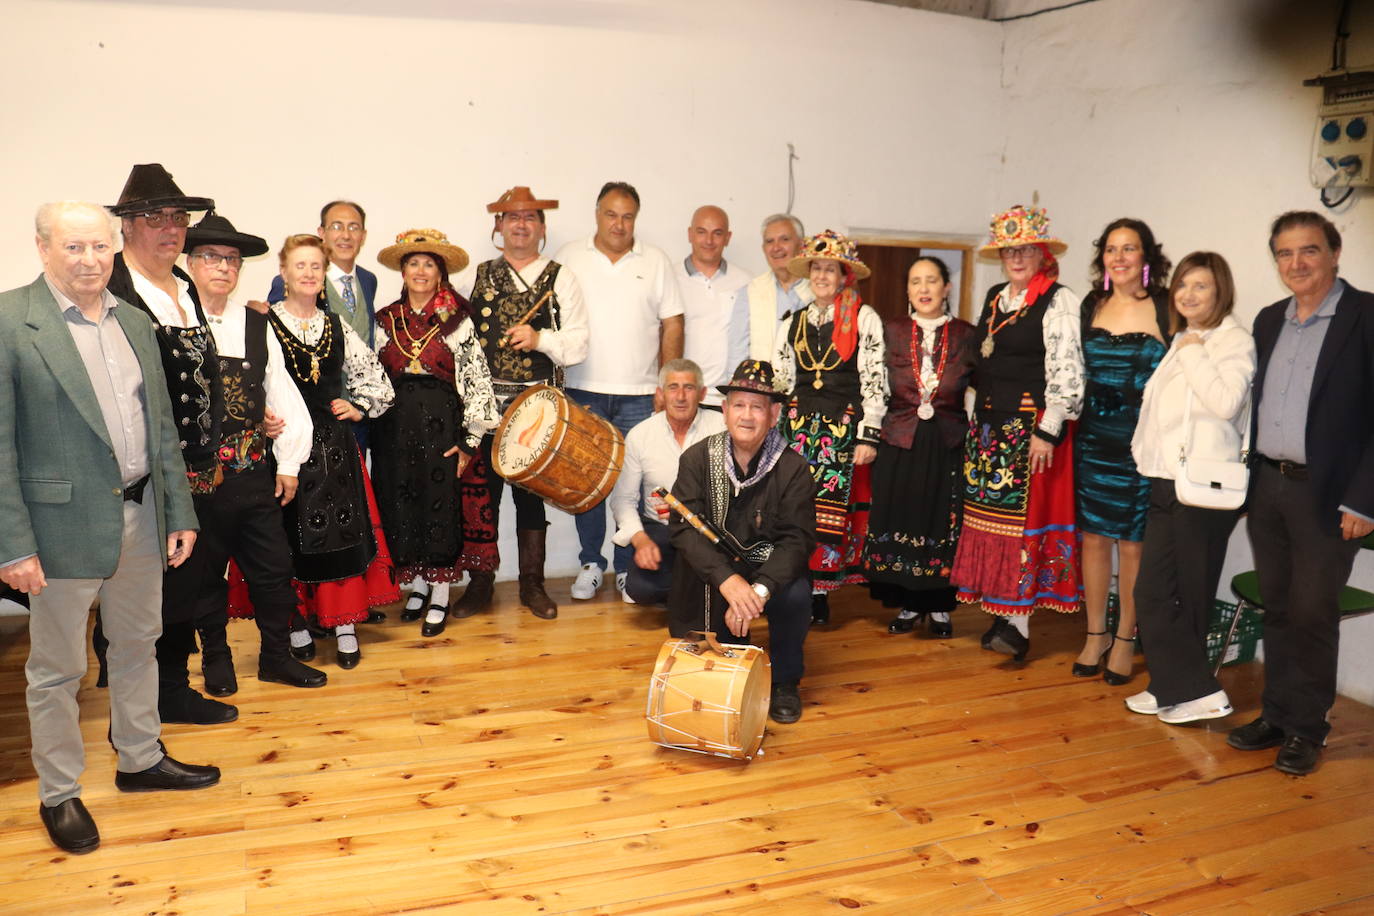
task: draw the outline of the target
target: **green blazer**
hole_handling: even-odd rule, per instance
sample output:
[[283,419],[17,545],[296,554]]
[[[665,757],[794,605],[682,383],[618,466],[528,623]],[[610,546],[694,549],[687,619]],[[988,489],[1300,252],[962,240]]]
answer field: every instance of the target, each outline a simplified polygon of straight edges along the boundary
[[[43,276],[27,286],[0,293],[0,564],[36,553],[48,578],[106,578],[114,574],[119,562],[123,533],[122,477],[99,403],[76,346]],[[164,544],[169,531],[199,529],[187,481],[158,348],[150,319],[134,307],[122,302],[111,312],[123,329],[143,370],[151,483],[143,498],[156,500],[160,543]]]

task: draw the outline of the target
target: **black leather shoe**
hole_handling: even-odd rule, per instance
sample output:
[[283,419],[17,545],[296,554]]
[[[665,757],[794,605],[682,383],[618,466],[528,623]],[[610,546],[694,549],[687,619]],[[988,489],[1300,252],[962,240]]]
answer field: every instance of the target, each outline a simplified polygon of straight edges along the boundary
[[812,606],[811,617],[811,624],[814,626],[827,626],[830,622],[830,609],[827,594],[821,593],[819,594],[813,594],[811,601]]
[[235,721],[238,717],[238,710],[235,706],[217,701],[203,696],[188,686],[166,694],[160,694],[158,704],[160,720],[164,723],[206,725],[222,724]]
[[237,690],[237,684],[236,675],[231,655],[216,655],[208,658],[202,657],[202,670],[206,692],[212,696],[221,697],[233,695]]
[[[400,614],[400,621],[405,622],[414,622],[424,616],[431,592],[430,588],[426,587],[423,591],[418,590],[410,593]],[[418,606],[413,607],[415,599],[419,600]]]
[[58,847],[70,853],[79,855],[91,852],[98,848],[100,840],[96,825],[80,798],[71,798],[55,806],[39,805],[40,817],[53,843]]
[[327,674],[290,658],[265,665],[260,664],[258,671],[258,680],[301,688],[317,688],[325,686],[327,682]]
[[440,635],[445,629],[448,617],[448,609],[441,605],[431,604],[428,610],[440,610],[444,612],[444,616],[438,622],[432,623],[427,620],[422,624],[421,635],[426,638]]
[[1228,734],[1227,743],[1233,748],[1244,751],[1262,750],[1282,744],[1285,738],[1282,730],[1260,717],[1247,724],[1234,729]]
[[769,716],[773,721],[784,724],[789,724],[798,721],[802,714],[802,706],[797,685],[776,684],[772,686],[770,699]]
[[352,652],[337,651],[336,656],[337,665],[342,669],[349,670],[356,668],[360,662],[361,656],[360,649]]
[[1293,775],[1306,775],[1316,768],[1322,746],[1315,742],[1298,735],[1291,735],[1284,740],[1273,765],[1279,771]]
[[1019,662],[1024,661],[1030,645],[1029,638],[1022,635],[1015,627],[1005,622],[992,638],[988,647],[991,650],[1012,656],[1013,660]]
[[931,637],[941,639],[951,638],[953,634],[952,625],[952,621],[938,621],[932,618],[929,622],[928,631]]
[[136,792],[170,790],[190,790],[210,787],[219,782],[221,773],[217,767],[183,764],[165,755],[159,763],[148,769],[137,773],[116,772],[115,783],[119,791]]
[[894,634],[901,634],[910,633],[924,618],[924,614],[919,614],[909,617],[904,617],[898,616],[890,621],[887,628],[889,633]]
[[316,656],[316,648],[313,640],[306,645],[301,647],[290,646],[290,653],[291,657],[301,662],[313,661]]
[[980,644],[983,649],[992,650],[992,641],[1006,624],[1005,619],[999,616],[992,615],[993,622],[990,627],[980,638]]
[[385,622],[387,619],[387,615],[385,612],[373,609],[369,611],[368,616],[364,622],[368,624],[379,624]]

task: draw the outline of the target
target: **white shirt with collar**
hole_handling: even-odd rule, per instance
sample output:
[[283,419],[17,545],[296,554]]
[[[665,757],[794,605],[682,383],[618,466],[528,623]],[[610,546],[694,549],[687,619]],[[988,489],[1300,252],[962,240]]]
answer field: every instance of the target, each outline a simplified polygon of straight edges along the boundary
[[657,385],[660,324],[665,319],[683,314],[682,299],[670,260],[662,250],[636,239],[631,249],[614,262],[594,246],[594,235],[564,245],[553,259],[572,271],[584,294],[588,317],[589,345],[586,359],[566,372],[567,387],[614,395],[652,395]]
[[[172,275],[178,291],[178,300],[175,304],[165,292],[137,270],[131,267],[129,271],[135,290],[159,322],[164,326],[180,328],[195,328],[201,326],[197,316],[195,303],[191,298],[189,292],[190,285],[180,277]],[[184,320],[177,312],[178,303],[185,316]]]
[[732,345],[727,332],[737,294],[752,280],[737,267],[733,268],[723,258],[714,276],[708,277],[695,267],[689,255],[675,266],[675,273],[682,295],[684,307],[685,343],[684,356],[693,361],[701,368],[707,391],[705,403],[718,406],[724,401],[715,386],[729,382],[734,366],[728,363]]
[[[279,340],[269,327],[266,331],[268,357],[264,378],[265,408],[286,422],[282,435],[271,441],[279,475],[299,477],[299,467],[308,459],[311,447],[313,428],[308,409],[298,387],[287,369]],[[246,355],[246,315],[244,306],[230,300],[220,317],[207,313],[207,323],[220,358],[243,359]]]
[[616,545],[628,546],[635,534],[643,531],[644,523],[639,508],[641,497],[646,511],[659,523],[667,524],[666,506],[649,496],[654,489],[661,486],[671,489],[675,481],[682,451],[694,444],[726,428],[722,415],[715,411],[699,409],[680,446],[664,412],[658,412],[633,427],[625,438],[624,464],[609,500],[617,529],[612,539]]

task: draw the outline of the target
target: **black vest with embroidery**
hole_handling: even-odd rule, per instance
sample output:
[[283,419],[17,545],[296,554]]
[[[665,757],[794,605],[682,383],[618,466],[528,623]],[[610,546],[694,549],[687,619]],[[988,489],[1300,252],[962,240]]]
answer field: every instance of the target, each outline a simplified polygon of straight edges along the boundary
[[[858,344],[848,360],[837,361],[838,353],[831,348],[834,321],[827,321],[819,327],[813,326],[808,320],[809,309],[804,308],[793,314],[788,326],[788,338],[791,343],[796,374],[793,394],[802,413],[821,412],[831,419],[838,421],[849,406],[854,408],[856,424],[862,412],[862,398],[858,363],[862,340]],[[814,387],[817,376],[815,368],[804,369],[798,353],[799,335],[804,335],[807,350],[821,366],[820,376],[821,388]]]
[[[993,319],[998,331],[993,335],[994,351],[991,357],[979,357],[974,373],[973,384],[977,391],[978,403],[982,408],[1014,413],[1019,409],[1024,395],[1028,394],[1037,406],[1043,409],[1046,382],[1044,332],[1044,317],[1060,285],[1052,285],[1014,321],[1008,321],[1010,314],[999,309]],[[997,297],[1008,284],[1001,284],[989,289],[977,327],[976,344],[981,347],[988,334],[989,311],[994,308]]]
[[267,339],[268,323],[266,316],[248,308],[245,312],[245,332],[244,355],[242,359],[219,356],[220,375],[224,393],[224,412],[221,423],[221,441],[218,456],[225,473],[239,473],[259,466],[267,460],[267,445],[262,427],[266,405],[265,380],[268,351]]
[[331,312],[324,312],[327,329],[314,346],[308,346],[289,329],[276,313],[272,312],[267,317],[282,346],[287,367],[298,387],[315,422],[336,422],[330,406],[333,400],[346,397],[343,370],[345,344],[340,316]]
[[[470,302],[474,315],[475,330],[488,361],[493,380],[526,384],[548,381],[561,386],[561,371],[546,354],[533,350],[523,352],[498,345],[506,331],[520,322],[520,318],[553,287],[562,265],[550,261],[533,285],[526,289],[503,257],[478,264]],[[536,330],[557,330],[560,326],[559,306],[556,295],[552,296],[527,323]]]

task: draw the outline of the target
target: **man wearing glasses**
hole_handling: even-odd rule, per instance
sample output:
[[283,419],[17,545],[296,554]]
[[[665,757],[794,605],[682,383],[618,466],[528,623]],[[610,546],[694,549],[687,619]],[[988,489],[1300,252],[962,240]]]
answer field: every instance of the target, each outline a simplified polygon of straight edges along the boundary
[[[359,205],[351,201],[338,200],[327,203],[322,209],[317,234],[324,240],[330,263],[327,270],[326,295],[329,309],[337,314],[357,332],[371,349],[374,345],[374,303],[377,286],[376,275],[355,263],[366,239],[365,213]],[[281,276],[273,278],[268,303],[280,302],[285,297]],[[366,428],[358,426],[355,433]],[[360,444],[366,445],[360,435]]]

